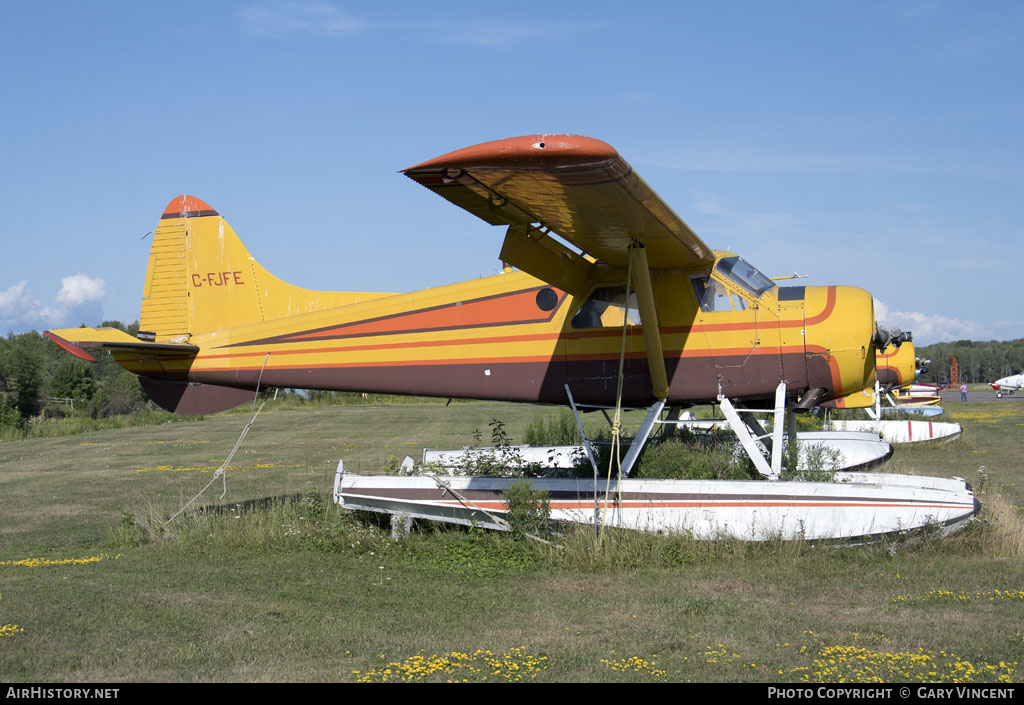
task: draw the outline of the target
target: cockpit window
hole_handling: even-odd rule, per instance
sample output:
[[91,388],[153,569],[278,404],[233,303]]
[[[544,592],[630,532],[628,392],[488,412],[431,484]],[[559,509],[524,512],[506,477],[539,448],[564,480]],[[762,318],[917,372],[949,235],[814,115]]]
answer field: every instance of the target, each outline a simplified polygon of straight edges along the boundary
[[774,282],[754,267],[740,257],[734,256],[721,259],[716,266],[716,271],[743,288],[755,298],[775,286]]
[[733,305],[730,301],[730,293],[725,286],[706,275],[698,275],[690,278],[701,312],[712,312],[733,311]]
[[571,324],[574,329],[601,328],[622,327],[624,322],[628,325],[640,325],[640,319],[635,293],[631,291],[627,298],[624,286],[598,287],[579,310],[572,320]]

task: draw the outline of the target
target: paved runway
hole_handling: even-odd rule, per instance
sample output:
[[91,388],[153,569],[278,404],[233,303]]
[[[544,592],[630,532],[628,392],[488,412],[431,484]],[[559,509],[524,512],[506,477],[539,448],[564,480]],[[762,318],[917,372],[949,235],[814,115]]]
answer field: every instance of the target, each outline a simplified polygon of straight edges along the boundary
[[[997,398],[994,390],[990,388],[983,391],[968,391],[968,402],[988,402],[1013,403],[1024,402],[1024,392],[1017,392],[1012,396],[1006,394],[1001,398]],[[948,389],[939,393],[942,399],[941,406],[948,408],[953,408],[956,404],[960,403],[960,392],[955,389]]]

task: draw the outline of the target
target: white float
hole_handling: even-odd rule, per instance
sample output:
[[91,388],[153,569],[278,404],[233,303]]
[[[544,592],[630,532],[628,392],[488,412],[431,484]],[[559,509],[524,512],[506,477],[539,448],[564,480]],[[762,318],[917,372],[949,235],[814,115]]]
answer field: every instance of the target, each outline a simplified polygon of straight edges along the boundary
[[610,526],[649,532],[690,535],[701,540],[728,538],[754,541],[777,540],[879,540],[888,536],[931,527],[946,534],[963,527],[980,507],[964,480],[870,473],[837,473],[833,482],[757,481],[611,480],[607,493],[604,479],[525,479],[457,476],[363,476],[346,474],[340,461],[333,494],[336,503],[347,508],[507,531],[505,490],[512,482],[529,482],[534,488],[547,491],[553,520]]
[[935,442],[942,443],[951,441],[961,436],[962,428],[959,423],[912,420],[832,420],[829,425],[836,430],[868,432],[877,434],[886,442],[896,444]]

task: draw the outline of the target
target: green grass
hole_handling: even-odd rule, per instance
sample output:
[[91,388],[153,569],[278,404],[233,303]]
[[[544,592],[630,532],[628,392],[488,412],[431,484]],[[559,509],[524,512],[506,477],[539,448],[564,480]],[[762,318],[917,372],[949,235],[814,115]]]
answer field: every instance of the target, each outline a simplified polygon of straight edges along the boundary
[[[984,465],[982,520],[955,537],[859,548],[818,548],[802,544],[704,543],[611,531],[599,554],[587,529],[563,537],[561,549],[476,531],[430,529],[395,542],[381,522],[340,511],[326,500],[339,456],[353,472],[378,472],[407,454],[419,459],[422,447],[460,447],[497,417],[515,442],[558,410],[487,403],[301,408],[262,412],[227,474],[227,497],[219,502],[219,481],[197,503],[220,510],[185,514],[163,530],[159,526],[210,481],[248,419],[245,414],[217,415],[198,422],[100,430],[61,438],[36,438],[0,444],[0,679],[7,681],[345,681],[411,678],[419,680],[674,681],[866,681],[874,674],[886,681],[1023,679],[1024,627],[1020,619],[1024,581],[1024,489],[1018,479],[1024,404],[971,402],[946,412],[966,425],[962,440],[942,446],[898,448],[887,470],[963,477],[977,485]],[[605,422],[593,414],[586,419],[589,436]],[[298,495],[307,499],[259,503],[251,500]]]

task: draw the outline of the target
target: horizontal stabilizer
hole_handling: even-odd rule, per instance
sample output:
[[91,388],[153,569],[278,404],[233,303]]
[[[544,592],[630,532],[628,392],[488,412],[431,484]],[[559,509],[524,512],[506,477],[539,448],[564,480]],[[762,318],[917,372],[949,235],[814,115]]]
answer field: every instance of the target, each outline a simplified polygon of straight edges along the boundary
[[85,351],[99,349],[114,352],[126,352],[143,354],[153,357],[173,357],[193,355],[199,351],[199,346],[187,344],[146,342],[115,328],[82,328],[59,329],[44,331],[44,334],[68,352],[84,360],[95,362],[95,357]]

